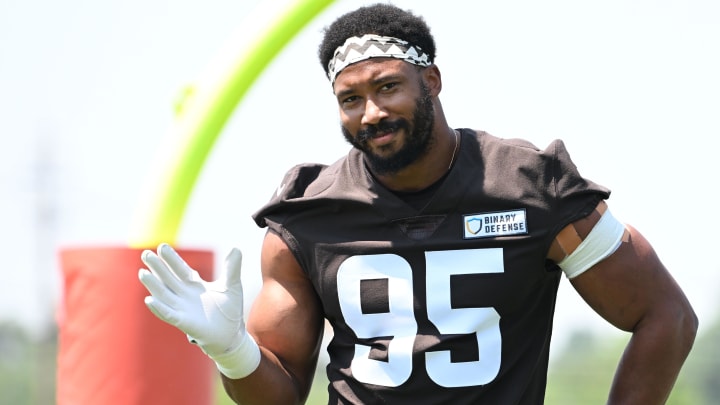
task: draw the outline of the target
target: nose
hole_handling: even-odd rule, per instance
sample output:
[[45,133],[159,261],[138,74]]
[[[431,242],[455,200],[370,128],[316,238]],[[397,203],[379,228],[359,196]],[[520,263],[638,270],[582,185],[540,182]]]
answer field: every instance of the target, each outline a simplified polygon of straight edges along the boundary
[[365,103],[365,107],[361,122],[362,125],[375,125],[383,119],[388,117],[388,113],[372,98],[368,98]]

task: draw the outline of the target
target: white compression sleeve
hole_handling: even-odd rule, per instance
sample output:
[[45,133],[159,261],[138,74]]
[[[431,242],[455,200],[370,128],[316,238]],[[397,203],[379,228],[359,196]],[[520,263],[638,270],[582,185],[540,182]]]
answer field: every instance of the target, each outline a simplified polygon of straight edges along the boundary
[[565,273],[568,278],[571,279],[581,274],[600,261],[614,253],[620,245],[625,231],[624,225],[613,216],[608,208],[588,235],[573,252],[559,263],[557,264]]

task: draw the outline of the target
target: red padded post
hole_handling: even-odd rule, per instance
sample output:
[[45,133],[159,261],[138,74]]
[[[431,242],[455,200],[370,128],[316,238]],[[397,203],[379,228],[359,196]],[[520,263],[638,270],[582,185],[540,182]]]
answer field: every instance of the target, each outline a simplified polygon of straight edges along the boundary
[[[144,266],[140,259],[142,250],[119,247],[63,249],[59,254],[64,283],[63,304],[59,312],[59,347],[57,375],[57,405],[103,404],[108,405],[211,405],[214,400],[214,384],[217,373],[215,366],[198,348],[190,344],[182,332],[155,317],[144,304],[143,299],[149,293],[138,280],[137,271]],[[210,251],[177,249],[180,255],[208,281],[213,278],[213,255]]]

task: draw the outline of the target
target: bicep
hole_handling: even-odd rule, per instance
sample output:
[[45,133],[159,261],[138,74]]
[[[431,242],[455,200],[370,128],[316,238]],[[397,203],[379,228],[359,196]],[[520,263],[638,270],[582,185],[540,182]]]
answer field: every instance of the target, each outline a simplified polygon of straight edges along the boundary
[[[684,295],[660,260],[649,242],[635,228],[616,223],[623,228],[613,227],[613,235],[622,235],[616,248],[606,257],[598,257],[598,261],[586,270],[570,278],[571,283],[587,303],[600,315],[618,328],[628,331],[634,329],[639,322],[652,316],[669,316],[675,311],[672,307],[679,302],[686,303]],[[585,241],[598,225],[607,208],[605,203],[601,201],[597,208],[588,216],[567,226],[557,235],[548,255],[550,259],[562,264],[563,259],[571,255],[580,244]],[[602,227],[599,240],[596,234],[592,239],[594,244],[601,239],[606,239],[601,245],[609,247],[609,235],[604,235],[608,230]],[[684,305],[677,305],[678,309]]]
[[615,252],[575,278],[571,279],[571,283],[587,303],[600,315],[618,328],[628,331],[633,330],[642,320],[655,314],[667,313],[668,305],[684,298],[683,294],[647,240],[634,228],[626,226],[627,234]]
[[323,331],[323,319],[320,305],[312,285],[295,258],[282,239],[276,234],[270,232],[266,235],[262,249],[261,262],[263,285],[255,300],[247,320],[247,329],[255,338],[261,347],[270,352],[283,367],[293,375],[304,389],[308,389],[314,373]]

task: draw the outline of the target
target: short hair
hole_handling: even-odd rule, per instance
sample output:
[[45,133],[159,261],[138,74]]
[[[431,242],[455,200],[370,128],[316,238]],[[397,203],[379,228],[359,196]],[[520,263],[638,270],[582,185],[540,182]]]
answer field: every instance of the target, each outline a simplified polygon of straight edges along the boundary
[[434,39],[427,24],[423,18],[414,14],[408,10],[404,10],[392,5],[379,3],[373,5],[362,7],[354,11],[342,15],[329,26],[324,29],[324,36],[318,50],[320,62],[326,74],[328,73],[328,65],[338,47],[344,44],[347,39],[354,36],[360,37],[366,34],[372,34],[397,38],[419,47],[427,54],[431,63],[434,61],[436,51]]

